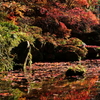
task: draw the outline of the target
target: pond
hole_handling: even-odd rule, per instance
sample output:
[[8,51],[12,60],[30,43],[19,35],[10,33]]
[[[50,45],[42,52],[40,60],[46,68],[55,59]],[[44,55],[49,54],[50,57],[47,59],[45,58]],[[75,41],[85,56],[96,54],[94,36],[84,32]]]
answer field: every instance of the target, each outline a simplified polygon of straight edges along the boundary
[[[51,63],[45,64],[43,66],[43,63],[39,64],[37,62],[34,66],[35,70],[38,72],[34,74],[33,77],[29,77],[30,75],[31,74],[26,75],[26,78],[23,72],[15,71],[8,72],[4,72],[0,74],[0,100],[100,100],[100,68],[98,67],[95,68],[94,66],[96,66],[96,63],[92,64],[92,67],[88,67],[86,75],[84,77],[77,80],[76,78],[65,78],[65,76],[66,75],[57,73],[58,71],[56,69],[57,69],[62,72],[64,71],[58,68],[62,66],[69,64],[67,63],[63,63],[63,65],[58,63],[55,69],[55,63]],[[41,69],[41,68],[45,69],[45,65],[47,70],[46,71]],[[63,68],[64,69],[68,68],[68,66]],[[53,73],[52,78],[50,75],[52,73]],[[38,65],[38,71],[36,68]],[[43,79],[42,81],[40,77],[42,77]],[[38,73],[40,73],[40,75],[39,77]],[[57,71],[55,72],[53,71],[55,70]],[[53,65],[54,67],[54,68],[52,67]],[[41,71],[41,72],[39,71],[40,69]],[[47,78],[44,78],[45,76]],[[89,66],[90,64],[87,65]],[[48,78],[47,76],[48,74]]]

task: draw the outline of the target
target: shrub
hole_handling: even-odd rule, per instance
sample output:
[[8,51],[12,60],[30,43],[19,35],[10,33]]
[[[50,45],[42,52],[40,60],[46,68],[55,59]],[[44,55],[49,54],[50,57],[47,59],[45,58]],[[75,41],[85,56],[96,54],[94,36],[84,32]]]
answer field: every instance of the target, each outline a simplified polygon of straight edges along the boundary
[[28,35],[27,33],[22,32],[18,32],[18,26],[12,24],[7,22],[2,23],[4,22],[0,23],[0,71],[8,70],[12,70],[14,66],[15,61],[14,63],[13,60],[17,55],[15,54],[11,54],[12,49],[18,46],[21,42],[26,41],[30,41],[28,42],[33,43],[34,41],[34,37],[33,39],[32,35]]
[[13,69],[13,65],[12,67],[13,63],[13,60],[12,62],[13,58],[10,53],[10,52],[13,47],[18,45],[19,41],[19,39],[13,37],[13,34],[11,34],[11,31],[15,29],[13,28],[16,27],[10,24],[10,26],[12,26],[10,29],[9,24],[5,23],[2,23],[0,26],[0,71],[9,70]]
[[78,33],[76,32],[82,33],[86,32],[90,32],[92,27],[99,24],[99,22],[96,16],[95,17],[95,13],[94,15],[91,11],[85,11],[85,10],[78,7],[76,7],[70,10],[66,11],[66,16],[62,16],[60,19],[61,21],[65,23],[65,25],[72,29],[72,31]]
[[0,26],[4,27],[10,31],[18,31],[19,27],[15,25],[11,24],[13,23],[6,22],[2,22],[1,21]]

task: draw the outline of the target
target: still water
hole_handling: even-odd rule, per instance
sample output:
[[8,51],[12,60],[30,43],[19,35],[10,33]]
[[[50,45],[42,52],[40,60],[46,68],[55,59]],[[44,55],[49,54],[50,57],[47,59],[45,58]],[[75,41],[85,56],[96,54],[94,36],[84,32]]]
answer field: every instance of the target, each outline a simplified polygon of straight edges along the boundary
[[[0,100],[100,100],[100,80],[99,71],[95,71],[98,70],[100,69],[100,68],[96,69],[92,68],[92,70],[90,67],[89,72],[91,73],[87,73],[83,78],[78,79],[78,80],[74,78],[72,79],[68,79],[63,76],[65,75],[60,75],[55,78],[51,78],[47,80],[43,81],[41,81],[37,80],[33,81],[30,79],[24,77],[22,73],[17,73],[12,75],[8,80],[7,77],[8,73],[4,74],[0,74]],[[11,74],[12,73],[8,74],[11,75]],[[19,76],[16,75],[19,74]]]

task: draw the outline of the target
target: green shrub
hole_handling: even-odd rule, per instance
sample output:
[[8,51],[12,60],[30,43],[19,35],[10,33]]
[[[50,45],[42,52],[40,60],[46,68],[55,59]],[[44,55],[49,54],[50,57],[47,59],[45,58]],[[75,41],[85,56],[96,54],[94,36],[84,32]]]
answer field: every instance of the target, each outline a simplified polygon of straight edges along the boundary
[[9,70],[13,69],[13,60],[12,62],[13,58],[12,56],[11,58],[10,52],[13,47],[18,45],[19,41],[19,39],[15,38],[12,37],[11,30],[8,29],[8,27],[4,27],[2,26],[4,25],[0,26],[0,71]]
[[5,27],[11,31],[18,31],[19,27],[15,25],[11,24],[13,23],[6,22],[2,22],[1,21],[0,26]]

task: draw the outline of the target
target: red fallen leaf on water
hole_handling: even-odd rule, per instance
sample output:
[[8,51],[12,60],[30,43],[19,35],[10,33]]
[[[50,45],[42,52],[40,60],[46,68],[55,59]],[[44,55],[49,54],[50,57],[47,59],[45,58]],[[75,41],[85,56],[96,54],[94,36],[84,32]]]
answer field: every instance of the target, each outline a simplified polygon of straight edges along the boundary
[[14,94],[6,93],[0,93],[1,96],[10,96]]
[[28,91],[28,89],[24,89],[24,91]]
[[54,100],[61,100],[61,98],[54,96]]
[[25,87],[27,86],[21,85],[18,87]]
[[0,80],[5,81],[7,80],[3,78],[1,79]]
[[26,97],[22,97],[17,100],[26,100]]
[[47,97],[43,96],[42,97],[41,95],[40,100],[47,100]]

